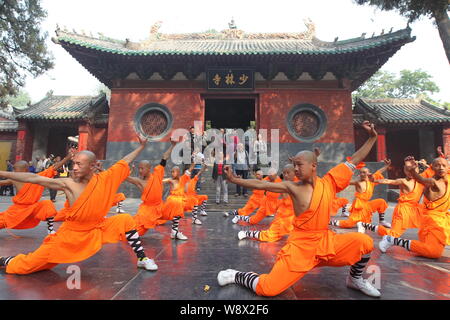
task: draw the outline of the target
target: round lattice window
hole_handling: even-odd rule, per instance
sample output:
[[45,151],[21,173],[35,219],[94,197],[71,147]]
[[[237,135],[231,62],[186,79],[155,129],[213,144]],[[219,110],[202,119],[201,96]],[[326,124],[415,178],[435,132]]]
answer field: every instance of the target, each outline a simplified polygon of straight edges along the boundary
[[292,136],[301,141],[306,142],[311,142],[318,139],[322,136],[325,131],[326,127],[326,117],[323,111],[319,108],[311,104],[301,104],[294,106],[288,114],[287,121],[287,126],[288,130]]
[[154,103],[150,103],[140,108],[136,114],[135,121],[135,126],[137,131],[146,137],[150,140],[157,140],[161,138],[166,135],[170,128],[172,124],[172,117],[170,112],[165,106]]

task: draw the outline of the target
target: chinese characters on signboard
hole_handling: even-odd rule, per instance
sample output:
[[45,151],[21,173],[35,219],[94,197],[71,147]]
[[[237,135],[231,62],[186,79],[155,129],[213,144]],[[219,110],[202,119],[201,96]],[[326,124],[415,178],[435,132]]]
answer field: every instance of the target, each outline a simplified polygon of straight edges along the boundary
[[206,75],[207,73],[207,90],[254,90],[254,71],[250,69],[230,68],[217,68],[213,69],[208,69]]

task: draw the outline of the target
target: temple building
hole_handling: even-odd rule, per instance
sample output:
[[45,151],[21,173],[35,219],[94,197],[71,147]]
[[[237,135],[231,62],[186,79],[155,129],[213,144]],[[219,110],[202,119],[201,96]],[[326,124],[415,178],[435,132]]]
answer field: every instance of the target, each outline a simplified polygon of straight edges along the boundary
[[414,40],[410,28],[366,38],[364,33],[359,37],[345,40],[323,41],[315,37],[315,25],[310,21],[305,21],[306,31],[295,33],[247,33],[233,26],[223,31],[210,33],[166,34],[159,32],[160,25],[154,24],[147,39],[140,42],[115,40],[104,36],[97,37],[57,29],[54,41],[60,45],[94,76],[111,89],[106,140],[106,160],[111,161],[117,160],[132,150],[137,143],[136,131],[152,140],[143,156],[156,161],[168,146],[172,131],[179,128],[188,129],[196,120],[201,122],[205,128],[234,128],[279,129],[280,155],[282,162],[299,150],[316,146],[322,150],[323,170],[341,161],[355,150],[351,93],[370,77],[392,56],[404,45]]
[[369,156],[366,161],[380,161],[389,157],[392,161],[389,177],[393,179],[403,177],[403,159],[410,154],[417,159],[425,159],[429,164],[437,156],[436,147],[442,146],[445,154],[450,155],[450,110],[439,107],[420,99],[370,99],[360,98],[355,101],[354,109],[355,141],[357,148],[364,143],[365,138],[359,125],[365,118],[376,123],[378,135],[378,143]]
[[27,109],[15,110],[15,119],[17,123],[17,140],[14,152],[16,160],[33,160],[37,157],[47,156],[51,154],[65,156],[68,149],[68,145],[72,143],[68,137],[75,137],[80,150],[89,149],[96,153],[100,159],[105,159],[108,122],[108,102],[104,93],[96,97],[86,96],[57,96],[49,95]]

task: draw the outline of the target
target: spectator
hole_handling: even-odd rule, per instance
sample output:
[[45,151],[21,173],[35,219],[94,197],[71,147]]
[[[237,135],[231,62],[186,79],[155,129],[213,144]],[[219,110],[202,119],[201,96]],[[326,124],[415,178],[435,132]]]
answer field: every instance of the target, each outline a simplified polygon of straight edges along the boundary
[[[248,153],[245,149],[243,144],[242,143],[238,143],[236,153],[235,151],[234,158],[234,162],[232,166],[233,170],[235,174],[243,179],[247,179],[248,178],[249,166],[249,160]],[[240,196],[241,194],[241,186],[240,186],[236,184],[236,191],[235,196]],[[244,197],[247,197],[247,189],[243,187],[242,188],[242,193]]]
[[36,166],[36,172],[40,172],[44,170],[44,160],[45,160],[44,156],[39,157],[41,158],[37,157],[36,158],[37,161]]
[[[5,195],[14,196],[14,187],[11,183],[11,185],[6,185],[3,190],[3,194]],[[6,160],[6,169],[7,171],[12,172],[14,169],[13,165],[11,161],[12,160]]]
[[[67,176],[68,169],[65,163],[64,165],[57,170],[57,173],[54,177],[54,179],[61,178],[59,177]],[[50,195],[50,199],[52,202],[56,202],[56,200],[57,190],[51,189],[49,189]],[[60,156],[57,156],[52,164],[60,162],[62,160]]]
[[36,169],[35,166],[34,166],[32,161],[29,161],[29,172],[32,173],[36,173]]
[[216,204],[220,204],[221,193],[223,193],[223,202],[228,205],[228,189],[225,170],[224,169],[224,158],[223,153],[219,153],[215,159],[212,173],[212,177],[216,185],[216,201],[215,199]]
[[257,155],[257,166],[260,166],[263,161],[265,165],[266,163],[267,165],[267,145],[265,141],[263,140],[262,135],[263,134],[258,134],[258,136],[257,140],[254,141],[254,151]]
[[[200,148],[196,147],[192,156],[193,159],[192,159],[195,164],[191,174],[191,179],[195,177],[195,176],[201,169],[205,161],[205,158],[203,154],[199,149]],[[201,178],[199,178],[196,185],[196,190],[199,191],[201,190]]]
[[47,169],[54,164],[54,162],[55,156],[52,154],[50,154],[44,161],[43,165],[44,169]]

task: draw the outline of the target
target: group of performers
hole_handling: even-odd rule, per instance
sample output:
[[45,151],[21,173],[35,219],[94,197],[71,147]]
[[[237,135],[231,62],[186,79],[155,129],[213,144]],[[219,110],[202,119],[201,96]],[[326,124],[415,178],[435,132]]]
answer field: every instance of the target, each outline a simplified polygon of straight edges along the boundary
[[[224,168],[229,182],[254,190],[245,207],[223,214],[232,217],[232,223],[257,224],[267,216],[275,216],[268,230],[238,231],[238,240],[247,239],[270,242],[278,241],[288,234],[287,243],[278,254],[275,264],[269,274],[259,274],[228,269],[218,272],[218,285],[239,284],[263,296],[275,296],[287,289],[304,276],[311,269],[322,266],[351,266],[346,285],[373,297],[379,297],[381,292],[361,276],[373,250],[373,241],[365,231],[376,232],[383,237],[379,244],[380,251],[385,252],[394,244],[428,258],[441,257],[445,245],[450,244],[450,211],[449,165],[447,159],[438,156],[425,172],[419,173],[418,165],[413,157],[406,157],[404,166],[405,178],[393,180],[385,179],[382,174],[391,164],[387,159],[383,168],[372,174],[363,162],[377,140],[377,134],[373,124],[366,121],[362,125],[369,135],[365,144],[343,163],[331,169],[322,177],[316,176],[320,150],[298,152],[282,170],[282,179],[273,169],[265,179],[261,170],[255,172],[255,179],[242,179],[235,176],[229,165]],[[170,237],[175,240],[188,240],[179,229],[179,223],[185,212],[191,212],[193,225],[202,225],[199,215],[206,215],[207,195],[197,195],[196,184],[206,166],[193,176],[194,163],[184,172],[175,165],[171,170],[170,177],[164,178],[165,167],[175,145],[183,140],[171,142],[171,146],[163,155],[160,163],[153,168],[148,160],[139,161],[137,178],[130,176],[130,165],[146,146],[147,141],[140,138],[140,146],[105,171],[98,164],[95,154],[85,150],[68,156],[48,169],[38,174],[27,173],[27,162],[18,160],[12,172],[0,171],[1,184],[13,184],[17,191],[12,206],[0,214],[0,229],[27,229],[36,227],[42,220],[47,222],[48,234],[39,248],[32,253],[0,257],[0,267],[5,267],[8,274],[28,274],[52,268],[58,264],[79,262],[92,256],[101,249],[103,244],[127,241],[137,256],[137,267],[154,272],[158,267],[154,260],[146,256],[141,239],[148,230],[168,221],[172,222]],[[125,213],[106,217],[111,207],[121,203],[126,197],[117,191],[122,182],[128,182],[140,189],[142,202],[134,216]],[[387,184],[400,186],[400,196],[392,218],[392,226],[383,218],[388,204],[382,199],[371,200],[376,184]],[[63,209],[57,211],[50,200],[40,200],[44,188],[63,191],[67,199]],[[346,220],[329,220],[340,208],[346,214],[348,200],[336,195],[351,185],[357,189]],[[70,178],[52,179],[57,169],[71,159],[73,163],[73,172]],[[419,240],[408,240],[400,237],[407,228],[419,228]],[[330,229],[329,225],[339,228],[357,227],[358,232],[339,234]],[[164,184],[170,185],[170,195],[163,201]],[[373,212],[379,212],[379,225],[372,224]],[[63,221],[58,230],[54,231],[54,221]],[[359,170],[359,180],[352,180],[352,176]],[[423,203],[419,202],[423,194]]]

